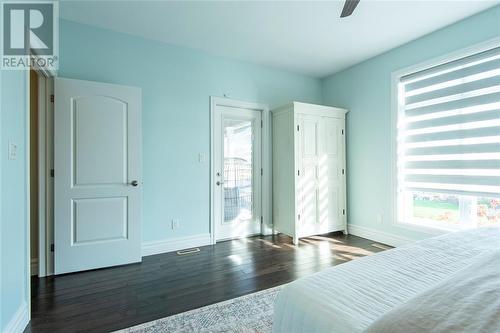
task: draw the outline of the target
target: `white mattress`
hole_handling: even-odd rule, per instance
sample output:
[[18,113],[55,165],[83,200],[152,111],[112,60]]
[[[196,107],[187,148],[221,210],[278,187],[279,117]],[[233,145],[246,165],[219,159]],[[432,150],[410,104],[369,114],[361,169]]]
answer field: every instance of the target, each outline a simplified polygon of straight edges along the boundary
[[457,232],[417,242],[413,244],[362,258],[330,268],[305,278],[293,282],[284,287],[278,296],[275,305],[273,327],[273,332],[305,332],[309,333],[330,332],[346,333],[363,331],[373,322],[388,311],[443,280],[471,263],[474,257],[484,252],[500,247],[500,228],[483,228],[478,230]]
[[500,332],[500,248],[475,257],[472,264],[455,274],[398,306],[379,318],[364,331],[366,333],[457,333]]

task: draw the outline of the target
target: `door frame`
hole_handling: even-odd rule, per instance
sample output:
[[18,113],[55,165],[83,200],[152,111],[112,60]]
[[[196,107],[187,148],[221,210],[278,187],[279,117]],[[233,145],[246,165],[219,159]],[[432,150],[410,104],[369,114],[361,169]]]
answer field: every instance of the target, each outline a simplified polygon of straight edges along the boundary
[[53,198],[54,193],[52,171],[54,167],[53,150],[53,105],[54,83],[53,76],[47,76],[43,73],[38,76],[38,106],[39,116],[38,121],[39,127],[38,150],[39,161],[38,165],[39,183],[39,227],[38,231],[39,235],[38,262],[38,276],[43,277],[53,275],[54,271],[54,253],[50,250],[53,243],[53,227],[54,223]]
[[[37,73],[38,87],[37,95],[38,113],[38,147],[31,147],[30,142],[31,135],[30,130],[31,123],[29,115],[26,116],[26,146],[27,180],[27,216],[30,216],[31,203],[30,200],[31,193],[30,160],[30,153],[32,149],[38,149],[38,202],[39,208],[38,231],[38,259],[36,263],[31,263],[31,247],[30,234],[31,218],[27,218],[27,229],[28,233],[27,240],[28,266],[28,285],[30,285],[31,273],[32,268],[37,268],[38,273],[38,277],[43,277],[53,275],[53,252],[51,252],[51,245],[53,242],[53,179],[51,176],[51,170],[53,167],[53,150],[51,144],[53,144],[53,128],[51,122],[53,114],[53,105],[52,101],[53,91],[53,79],[57,74],[55,71],[35,66],[32,69]],[[29,110],[31,84],[30,71],[26,71],[26,94],[27,107]],[[36,59],[36,55],[31,56]]]
[[[31,176],[30,178],[31,149],[37,149],[39,156],[39,193],[38,198],[40,210],[45,209],[52,203],[51,198],[46,192],[42,190],[50,179],[50,169],[48,179],[41,173],[45,171],[45,166],[40,161],[49,157],[45,155],[45,149],[46,145],[45,138],[47,127],[46,129],[45,115],[51,113],[47,110],[51,107],[51,98],[53,83],[53,77],[57,75],[56,71],[37,66],[37,61],[32,61],[35,65],[31,68],[37,73],[38,79],[38,110],[39,116],[38,123],[39,131],[38,135],[39,143],[36,148],[30,146],[31,132],[30,128],[31,124],[30,118],[31,84],[30,70],[26,70],[25,77],[25,151],[26,197],[25,213],[26,215],[25,223],[26,231],[25,239],[26,243],[26,263],[25,276],[26,282],[25,295],[25,300],[27,304],[27,313],[28,324],[31,320],[31,270],[32,266],[31,259],[31,216],[30,212],[31,208]],[[38,253],[38,271],[39,277],[52,274],[47,274],[47,259],[51,253],[49,244],[47,244],[49,235],[46,231],[46,215],[39,214],[38,232],[39,236]],[[39,58],[36,54],[29,55],[35,60]],[[42,120],[40,115],[42,112],[44,116]],[[40,260],[43,253],[44,258]]]
[[261,150],[261,160],[263,171],[261,189],[262,189],[261,202],[262,211],[261,232],[262,235],[271,235],[273,231],[271,216],[272,202],[272,187],[271,142],[271,120],[269,108],[267,104],[248,102],[222,97],[210,96],[210,168],[209,172],[210,192],[210,224],[209,222],[210,232],[211,244],[216,244],[215,226],[215,192],[216,188],[214,175],[215,169],[215,135],[214,131],[215,119],[215,111],[219,106],[254,110],[261,112],[262,127]]

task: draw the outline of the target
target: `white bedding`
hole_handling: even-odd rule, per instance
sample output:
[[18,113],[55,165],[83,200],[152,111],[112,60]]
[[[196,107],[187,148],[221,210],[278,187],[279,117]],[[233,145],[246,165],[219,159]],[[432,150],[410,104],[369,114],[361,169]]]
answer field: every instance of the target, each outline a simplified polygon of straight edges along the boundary
[[500,249],[476,257],[473,264],[451,276],[440,283],[390,311],[375,321],[364,333],[457,333],[500,332]]
[[275,305],[273,327],[273,333],[284,332],[288,333],[297,332],[337,332],[342,333],[361,332],[377,319],[390,310],[445,279],[470,264],[475,257],[487,251],[500,247],[500,228],[483,228],[477,230],[452,233],[414,243],[410,245],[355,260],[323,271],[288,284],[278,295]]

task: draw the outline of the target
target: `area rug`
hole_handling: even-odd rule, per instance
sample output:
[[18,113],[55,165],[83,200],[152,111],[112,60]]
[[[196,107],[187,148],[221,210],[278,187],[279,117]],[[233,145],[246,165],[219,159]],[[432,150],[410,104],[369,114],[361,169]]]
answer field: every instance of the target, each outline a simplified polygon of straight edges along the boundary
[[275,299],[282,286],[276,287],[200,308],[135,326],[118,331],[120,333],[160,333],[158,332],[179,333],[196,332],[203,333],[214,332],[237,333],[248,333],[252,332],[265,333],[270,333],[272,329],[273,308]]

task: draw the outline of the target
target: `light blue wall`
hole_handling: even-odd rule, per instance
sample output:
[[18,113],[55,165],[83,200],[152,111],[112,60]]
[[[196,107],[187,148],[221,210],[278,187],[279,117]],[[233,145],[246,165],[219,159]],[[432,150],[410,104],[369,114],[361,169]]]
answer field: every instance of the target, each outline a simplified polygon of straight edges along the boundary
[[[28,237],[26,207],[27,207],[26,184],[27,167],[26,162],[26,79],[26,71],[2,71],[0,75],[0,135],[0,170],[1,174],[0,187],[0,283],[0,332],[10,322],[13,316],[23,304],[27,304],[27,277],[29,273],[27,267],[27,241]],[[8,160],[8,141],[18,144],[18,156],[16,160]]]
[[[144,167],[143,240],[147,241],[209,233],[209,96],[222,96],[226,93],[230,98],[267,103],[272,107],[295,100],[317,103],[321,103],[321,88],[319,80],[278,70],[212,56],[199,52],[63,20],[60,24],[60,76],[65,77],[114,83],[141,87],[143,92],[143,163]],[[171,230],[172,218],[180,218],[180,229]],[[202,164],[198,163],[198,153],[206,153],[208,163]]]
[[[400,236],[416,239],[424,237],[423,234],[391,225],[390,202],[390,166],[391,156],[390,152],[391,112],[391,73],[395,71],[500,36],[500,5],[487,11],[471,17],[376,57],[329,77],[323,79],[323,99],[325,104],[344,107],[350,110],[347,119],[348,210],[349,216],[349,223],[375,229]],[[382,213],[384,218],[382,224],[376,222],[377,213]]]

